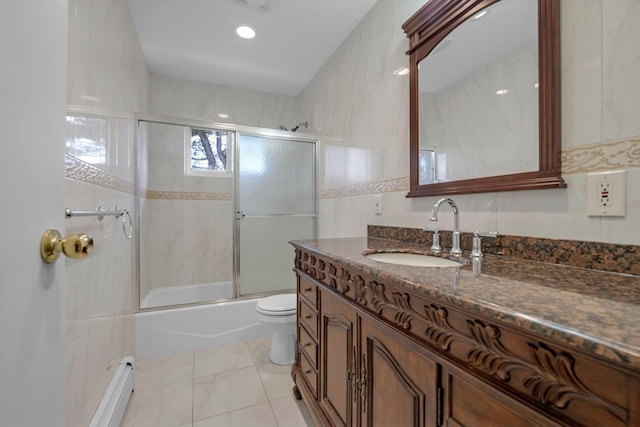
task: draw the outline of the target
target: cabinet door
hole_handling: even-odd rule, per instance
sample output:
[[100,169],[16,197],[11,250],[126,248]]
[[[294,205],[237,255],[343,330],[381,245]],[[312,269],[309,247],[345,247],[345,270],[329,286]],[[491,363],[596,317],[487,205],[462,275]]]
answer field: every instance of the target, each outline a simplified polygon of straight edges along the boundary
[[361,317],[360,328],[361,343],[360,378],[360,399],[361,425],[386,427],[391,426],[437,426],[437,397],[438,365],[409,341],[382,331],[378,323]]
[[474,427],[478,426],[495,427],[527,427],[558,426],[557,424],[505,394],[487,385],[464,373],[450,368],[443,368],[444,404],[444,426],[453,427]]
[[320,384],[320,405],[333,424],[337,426],[348,426],[355,425],[357,415],[354,411],[354,399],[358,396],[355,392],[356,378],[352,375],[357,361],[355,355],[357,351],[356,344],[357,316],[353,308],[329,292],[321,291],[321,300],[320,349],[321,353]]

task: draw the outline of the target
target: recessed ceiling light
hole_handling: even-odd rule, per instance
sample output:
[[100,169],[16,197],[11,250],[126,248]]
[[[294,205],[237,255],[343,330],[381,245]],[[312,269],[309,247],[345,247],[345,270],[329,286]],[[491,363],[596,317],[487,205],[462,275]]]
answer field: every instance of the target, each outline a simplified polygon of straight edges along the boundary
[[219,115],[218,113],[218,117],[224,119],[228,119],[229,117],[229,115],[224,113],[220,113]]
[[476,20],[481,18],[485,16],[488,12],[487,10],[483,10],[477,13],[470,19],[475,20]]
[[497,93],[495,94],[499,95],[503,95],[509,92],[508,91],[507,89],[502,89],[495,92]]
[[236,34],[240,37],[246,39],[251,39],[255,37],[256,33],[254,29],[248,26],[243,26],[236,27]]
[[403,67],[394,71],[394,74],[400,76],[409,74],[409,68],[407,67]]
[[86,95],[80,95],[81,98],[89,101],[98,102],[100,101],[100,98],[94,96]]

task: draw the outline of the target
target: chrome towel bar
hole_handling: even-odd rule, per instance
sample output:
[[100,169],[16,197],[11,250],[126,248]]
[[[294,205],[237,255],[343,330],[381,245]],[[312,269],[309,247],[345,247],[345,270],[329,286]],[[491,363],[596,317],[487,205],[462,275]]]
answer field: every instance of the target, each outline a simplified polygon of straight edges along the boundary
[[[86,211],[79,210],[65,209],[65,214],[66,218],[88,216],[96,216],[100,222],[103,220],[105,216],[109,216],[122,217],[123,232],[127,239],[131,239],[133,234],[133,224],[130,212],[126,209],[121,209],[116,205],[113,210],[107,210],[104,205],[100,205],[96,210]],[[128,218],[128,230],[127,232],[126,218]]]
[[100,205],[97,210],[84,211],[80,210],[65,209],[65,216],[68,218],[75,216],[97,216],[101,222],[105,216],[114,216],[118,217],[126,215],[129,211],[125,209],[120,209],[116,204],[114,210],[106,210],[106,207],[104,205]]

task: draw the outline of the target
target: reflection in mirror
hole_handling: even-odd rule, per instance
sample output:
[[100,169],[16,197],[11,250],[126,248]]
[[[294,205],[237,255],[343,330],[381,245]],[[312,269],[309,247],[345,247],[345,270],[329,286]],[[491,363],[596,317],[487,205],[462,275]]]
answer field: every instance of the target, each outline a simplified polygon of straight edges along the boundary
[[409,39],[410,71],[410,185],[409,197],[566,187],[560,172],[559,0],[430,0],[402,26]]
[[[497,3],[478,12],[444,38],[419,65],[419,98],[420,184],[467,179],[536,170],[538,166],[538,93],[537,0],[510,0]],[[423,156],[429,152],[435,159],[431,173],[423,174]]]

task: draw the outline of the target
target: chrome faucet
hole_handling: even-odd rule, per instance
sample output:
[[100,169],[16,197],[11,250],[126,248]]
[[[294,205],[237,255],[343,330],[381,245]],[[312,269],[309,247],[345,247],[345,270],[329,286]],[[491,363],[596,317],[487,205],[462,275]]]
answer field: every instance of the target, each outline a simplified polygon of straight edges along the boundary
[[461,256],[462,252],[460,245],[460,232],[459,225],[458,208],[456,204],[452,199],[448,198],[442,198],[435,203],[432,210],[430,221],[437,221],[437,215],[441,204],[445,202],[449,204],[453,210],[454,218],[454,227],[452,235],[452,247],[449,253],[454,256]]

